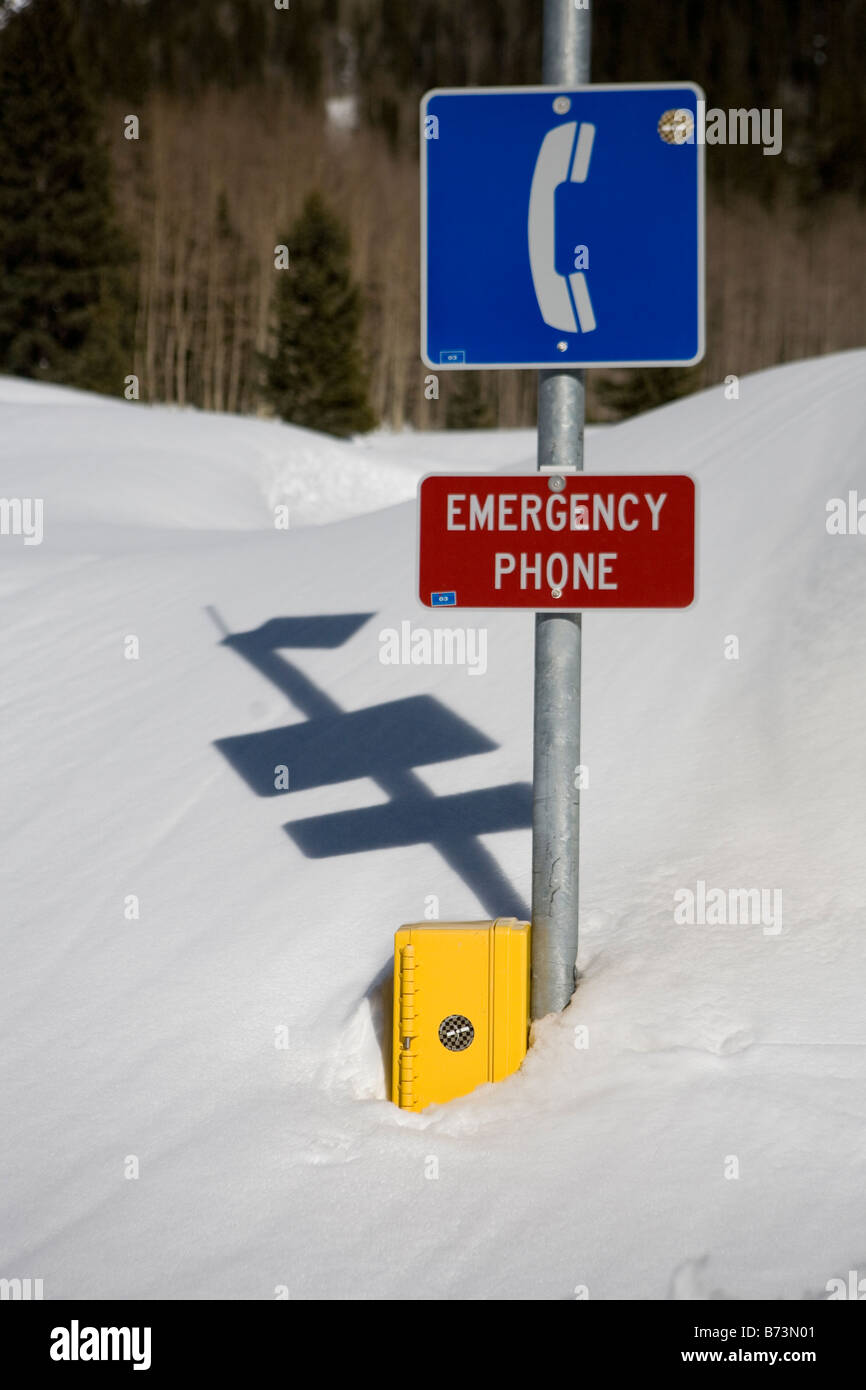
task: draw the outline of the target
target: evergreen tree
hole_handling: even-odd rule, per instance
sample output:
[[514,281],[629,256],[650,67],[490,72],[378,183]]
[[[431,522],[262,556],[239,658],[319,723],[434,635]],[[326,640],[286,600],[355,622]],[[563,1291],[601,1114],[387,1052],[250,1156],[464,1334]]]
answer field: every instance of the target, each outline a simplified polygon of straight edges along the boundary
[[361,363],[358,339],[362,315],[361,293],[350,277],[349,237],[317,191],[309,196],[286,242],[291,258],[290,268],[279,271],[276,299],[276,348],[266,365],[266,397],[281,419],[343,437],[371,429],[375,422],[367,398],[367,382]]
[[465,430],[479,428],[491,428],[493,424],[492,414],[483,394],[481,382],[477,371],[465,371],[459,373],[457,382],[450,385],[446,407],[446,429]]
[[624,419],[675,400],[698,389],[700,382],[699,369],[686,367],[623,369],[615,375],[600,377],[595,384],[598,403],[618,419]]
[[0,371],[92,389],[120,393],[130,359],[124,351],[129,319],[124,270],[129,254],[115,226],[108,159],[98,139],[98,117],[92,103],[70,0],[33,0],[23,9],[3,8],[4,27],[0,33]]
[[[100,90],[134,101],[151,86],[192,96],[211,85],[234,88],[287,77],[294,92],[314,104],[338,88],[348,47],[362,116],[406,151],[417,146],[417,99],[430,86],[521,84],[538,82],[543,5],[516,0],[284,0],[278,10],[275,0],[73,0],[82,22],[88,56],[98,68]],[[686,0],[654,10],[652,25],[635,24],[636,0],[604,0],[593,20],[593,71],[596,82],[626,82],[639,70],[672,80],[686,72],[712,94],[713,104],[724,108],[785,106],[785,158],[749,161],[729,145],[715,148],[708,169],[710,178],[765,195],[779,184],[795,185],[808,197],[830,188],[865,189],[866,175],[861,135],[866,117],[866,85],[862,80],[862,56],[866,42],[865,0],[715,0]],[[0,0],[13,9],[21,0]]]

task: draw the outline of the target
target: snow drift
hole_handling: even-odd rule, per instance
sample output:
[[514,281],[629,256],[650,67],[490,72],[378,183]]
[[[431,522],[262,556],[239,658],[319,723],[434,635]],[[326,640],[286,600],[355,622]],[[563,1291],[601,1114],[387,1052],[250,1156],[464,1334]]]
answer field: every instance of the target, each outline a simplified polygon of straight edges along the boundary
[[[279,424],[119,403],[9,380],[0,382],[0,494],[44,499],[43,543],[0,535],[3,687],[1,1276],[43,1278],[46,1297],[245,1298],[428,1299],[823,1298],[828,1280],[866,1269],[866,947],[864,937],[866,786],[866,536],[827,534],[827,501],[865,487],[866,353],[850,353],[746,377],[736,402],[716,388],[623,425],[590,432],[589,471],[691,472],[699,486],[698,600],[687,612],[587,614],[584,621],[581,985],[568,1011],[541,1023],[521,1073],[446,1106],[404,1115],[384,1098],[383,1028],[393,930],[437,903],[441,919],[518,911],[528,900],[532,620],[527,614],[429,613],[414,602],[415,485],[428,470],[532,469],[532,433],[382,436],[348,445]],[[487,669],[382,664],[382,633],[403,624],[485,628]],[[730,921],[696,905],[711,893],[778,892],[779,920]],[[274,787],[275,763],[288,764],[289,790]],[[278,506],[288,506],[289,530],[274,527]]]

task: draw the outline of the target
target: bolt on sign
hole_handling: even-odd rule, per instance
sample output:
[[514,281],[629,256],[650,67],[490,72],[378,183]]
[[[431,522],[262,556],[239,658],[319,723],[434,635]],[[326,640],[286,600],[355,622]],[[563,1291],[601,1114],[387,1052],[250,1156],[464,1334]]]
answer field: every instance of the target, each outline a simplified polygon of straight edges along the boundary
[[688,475],[588,475],[582,472],[570,474],[535,473],[527,476],[427,475],[419,486],[419,598],[424,606],[577,611],[594,608],[685,608],[695,597],[695,483]]

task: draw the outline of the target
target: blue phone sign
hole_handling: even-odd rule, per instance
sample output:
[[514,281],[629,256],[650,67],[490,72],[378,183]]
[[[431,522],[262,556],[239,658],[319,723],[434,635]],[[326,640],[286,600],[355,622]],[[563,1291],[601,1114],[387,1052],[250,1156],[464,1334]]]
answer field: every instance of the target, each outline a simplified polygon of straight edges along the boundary
[[436,90],[424,96],[421,111],[422,256],[422,357],[431,367],[449,369],[526,367],[664,365],[695,363],[704,352],[704,145],[694,137],[700,89],[689,82],[559,89],[550,87]]

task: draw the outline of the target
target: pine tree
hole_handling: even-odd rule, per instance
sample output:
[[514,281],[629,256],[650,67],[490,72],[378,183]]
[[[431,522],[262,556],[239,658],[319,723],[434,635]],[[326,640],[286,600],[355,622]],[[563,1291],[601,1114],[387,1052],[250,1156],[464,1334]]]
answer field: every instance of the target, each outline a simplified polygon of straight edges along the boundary
[[598,403],[618,421],[678,399],[699,388],[700,376],[698,369],[685,367],[623,369],[615,375],[600,377],[595,386]]
[[290,268],[280,270],[275,300],[277,321],[275,353],[266,363],[266,398],[283,420],[344,437],[371,429],[375,422],[367,398],[367,382],[361,363],[358,339],[362,315],[361,293],[350,274],[348,235],[316,191],[309,196],[285,243],[290,251]]
[[492,414],[483,394],[481,382],[477,371],[466,371],[458,373],[458,381],[449,387],[446,408],[446,429],[465,430],[479,428],[491,428],[493,424]]
[[98,117],[92,102],[70,0],[31,0],[25,9],[2,12],[6,23],[0,34],[0,371],[120,394],[130,359],[124,349],[130,321],[124,271],[130,255],[115,226],[108,159],[98,140]]

